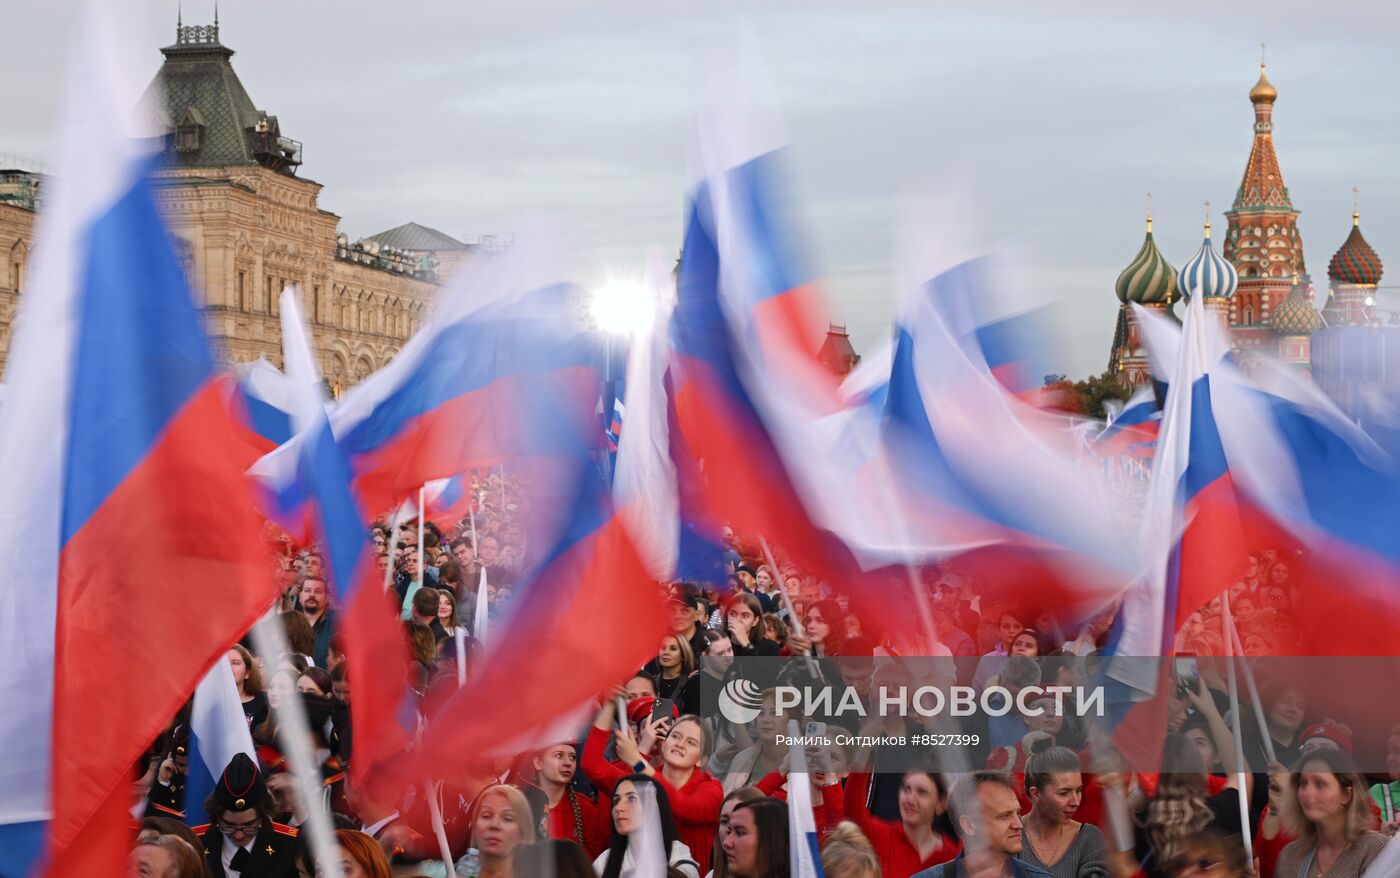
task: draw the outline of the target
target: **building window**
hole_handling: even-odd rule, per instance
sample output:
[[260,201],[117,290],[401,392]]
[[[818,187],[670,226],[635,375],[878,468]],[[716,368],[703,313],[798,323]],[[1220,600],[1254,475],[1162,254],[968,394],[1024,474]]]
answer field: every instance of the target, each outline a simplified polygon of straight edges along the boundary
[[319,322],[319,308],[320,304],[319,285],[313,285],[312,292],[312,299],[310,313],[313,322]]
[[19,261],[15,261],[12,267],[12,276],[14,280],[14,288],[16,293],[20,292],[22,288],[23,270],[23,263]]
[[270,274],[265,278],[265,296],[264,309],[266,313],[271,314],[274,295],[273,289],[274,279]]
[[245,283],[245,271],[238,271],[236,274],[236,300],[238,308],[242,310],[247,310],[248,303],[246,298]]

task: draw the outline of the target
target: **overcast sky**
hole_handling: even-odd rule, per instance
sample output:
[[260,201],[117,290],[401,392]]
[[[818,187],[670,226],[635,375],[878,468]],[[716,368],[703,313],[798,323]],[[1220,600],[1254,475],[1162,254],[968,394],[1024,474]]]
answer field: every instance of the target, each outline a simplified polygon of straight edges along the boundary
[[[1329,257],[1349,232],[1352,186],[1360,186],[1364,232],[1383,258],[1400,261],[1399,58],[1395,47],[1400,5],[1385,3],[1045,2],[707,2],[405,2],[226,0],[220,7],[222,41],[237,52],[233,63],[256,106],[279,116],[284,134],[305,143],[303,175],[325,184],[320,206],[338,214],[352,239],[414,220],[464,238],[515,231],[534,216],[549,216],[564,232],[582,282],[639,269],[650,243],[676,250],[698,62],[704,48],[744,24],[757,36],[791,136],[814,255],[830,284],[833,313],[849,324],[858,349],[868,348],[887,327],[892,307],[892,251],[900,214],[936,180],[958,179],[976,201],[969,221],[1016,253],[1038,295],[1067,303],[1071,319],[1062,368],[1075,376],[1103,369],[1115,318],[1114,279],[1140,246],[1145,192],[1154,192],[1157,239],[1178,268],[1199,246],[1204,200],[1212,200],[1219,230],[1242,174],[1253,133],[1248,91],[1258,76],[1259,42],[1268,43],[1269,76],[1280,92],[1274,118],[1277,150],[1300,220],[1308,268],[1321,286]],[[63,67],[81,5],[75,0],[10,4],[3,17],[9,38],[0,59],[0,153],[48,159]],[[174,35],[176,0],[148,0],[135,25],[148,39],[151,74]],[[212,20],[213,0],[184,0],[186,25]]]

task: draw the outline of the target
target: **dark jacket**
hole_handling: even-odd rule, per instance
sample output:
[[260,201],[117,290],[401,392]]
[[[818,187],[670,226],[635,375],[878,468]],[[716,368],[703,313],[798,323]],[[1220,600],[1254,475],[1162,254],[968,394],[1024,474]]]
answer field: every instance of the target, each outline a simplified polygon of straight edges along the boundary
[[[967,872],[965,864],[966,851],[947,863],[937,865],[915,874],[912,878],[965,878]],[[1011,874],[1017,878],[1052,878],[1050,873],[1014,857],[1008,860],[1008,866]]]
[[[297,829],[278,823],[264,821],[249,852],[250,856],[239,878],[299,878],[295,860],[301,845]],[[199,836],[205,847],[205,860],[212,878],[227,878],[222,861],[224,838],[221,832],[211,824],[194,827],[194,832]]]

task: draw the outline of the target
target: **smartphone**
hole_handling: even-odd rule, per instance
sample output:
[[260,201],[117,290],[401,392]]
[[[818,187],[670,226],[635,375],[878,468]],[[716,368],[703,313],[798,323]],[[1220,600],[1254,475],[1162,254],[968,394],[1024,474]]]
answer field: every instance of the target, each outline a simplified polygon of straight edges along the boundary
[[1174,671],[1177,682],[1177,692],[1180,697],[1186,697],[1188,693],[1198,689],[1196,655],[1192,653],[1178,653],[1176,658]]
[[804,735],[807,737],[825,737],[827,725],[823,722],[810,721],[806,723]]
[[663,717],[668,720],[673,719],[674,703],[671,699],[661,698],[657,698],[653,705],[651,716],[653,722],[658,718]]

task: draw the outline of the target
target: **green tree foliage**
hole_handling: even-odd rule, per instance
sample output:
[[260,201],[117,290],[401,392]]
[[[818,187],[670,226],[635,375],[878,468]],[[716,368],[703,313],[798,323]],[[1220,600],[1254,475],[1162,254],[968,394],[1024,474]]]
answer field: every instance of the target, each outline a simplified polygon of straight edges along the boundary
[[1044,388],[1058,394],[1058,407],[1068,412],[1098,419],[1105,418],[1104,402],[1111,399],[1126,400],[1131,394],[1131,389],[1126,382],[1106,370],[1102,374],[1078,381],[1071,381],[1063,374],[1045,375]]

